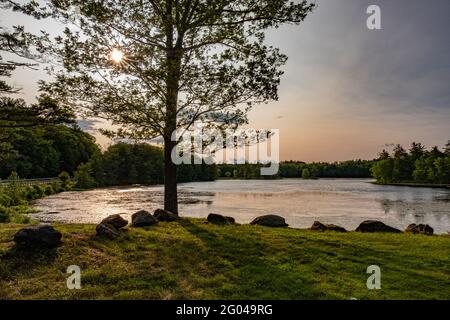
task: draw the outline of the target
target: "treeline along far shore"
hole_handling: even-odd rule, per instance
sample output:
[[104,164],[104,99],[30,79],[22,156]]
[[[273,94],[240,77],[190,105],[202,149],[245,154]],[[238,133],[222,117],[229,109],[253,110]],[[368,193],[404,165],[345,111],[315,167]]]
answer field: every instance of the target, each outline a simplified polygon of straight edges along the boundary
[[[18,213],[28,210],[26,206],[28,201],[67,190],[139,184],[144,185],[162,184],[164,180],[164,160],[163,149],[159,146],[142,143],[116,143],[103,151],[95,142],[94,137],[80,129],[75,121],[42,126],[0,127],[0,179],[8,181],[0,189],[0,221],[22,221],[22,218],[16,218]],[[311,179],[322,178],[375,178],[379,184],[403,184],[427,186],[450,186],[450,141],[442,150],[437,147],[428,149],[420,143],[413,143],[408,151],[398,144],[391,153],[384,150],[374,160],[354,160],[330,163],[321,162],[309,163],[298,161],[287,161],[280,163],[278,174],[273,176],[260,176],[262,164],[222,164],[218,165],[196,164],[178,166],[177,175],[178,182],[211,181],[218,179],[262,179],[295,178]],[[20,186],[16,183],[21,179],[59,177],[60,179],[48,186]]]
[[[102,151],[91,135],[83,131],[74,123],[58,124],[60,125],[11,128],[0,128],[0,179],[6,179],[14,172],[24,179],[57,177],[61,172],[65,172],[76,179],[79,188],[86,188],[138,184],[150,185],[164,183],[164,156],[162,147],[141,143],[117,143]],[[285,161],[280,163],[278,174],[271,176],[260,176],[260,170],[263,165],[248,163],[244,164],[196,165],[178,165],[177,178],[178,182],[209,181],[219,178],[237,179],[316,178],[375,178],[378,183],[386,184],[395,183],[450,184],[450,141],[442,150],[437,147],[428,149],[420,143],[413,142],[409,150],[405,150],[401,145],[397,145],[391,153],[383,150],[376,159],[368,160],[352,160],[332,163],[322,162],[307,163],[300,161]]]

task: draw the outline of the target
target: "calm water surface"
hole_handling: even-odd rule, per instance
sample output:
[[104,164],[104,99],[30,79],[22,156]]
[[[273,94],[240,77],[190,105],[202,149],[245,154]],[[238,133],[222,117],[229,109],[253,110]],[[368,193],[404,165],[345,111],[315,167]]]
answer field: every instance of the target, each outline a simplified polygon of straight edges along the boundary
[[[425,223],[431,225],[437,234],[450,232],[450,190],[440,189],[372,185],[368,179],[324,179],[316,180],[284,179],[282,180],[221,180],[213,182],[202,182],[179,184],[180,214],[184,216],[205,218],[211,212],[234,216],[239,223],[247,223],[259,215],[276,214],[283,216],[292,227],[307,228],[316,220],[326,223],[338,224],[350,229],[356,228],[361,221],[368,219],[376,219],[403,230],[409,223]],[[97,223],[107,216],[119,212],[130,219],[131,214],[141,209],[153,210],[162,206],[163,196],[163,186],[98,189],[84,192],[67,192],[36,201],[33,206],[41,211],[33,216],[45,222],[82,223]]]

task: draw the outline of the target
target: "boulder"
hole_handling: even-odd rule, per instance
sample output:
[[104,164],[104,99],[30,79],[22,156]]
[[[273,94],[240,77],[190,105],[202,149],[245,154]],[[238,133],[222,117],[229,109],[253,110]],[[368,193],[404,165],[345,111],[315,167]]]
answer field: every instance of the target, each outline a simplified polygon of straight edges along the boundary
[[344,228],[333,224],[323,224],[317,221],[315,221],[311,228],[311,230],[320,231],[329,231],[342,232],[346,232],[348,231]]
[[266,216],[261,216],[254,219],[250,224],[253,225],[257,225],[271,227],[287,227],[288,225],[283,217],[275,215],[264,215]]
[[233,224],[235,223],[235,219],[232,217],[225,216],[218,214],[210,213],[207,218],[208,222],[215,224]]
[[405,232],[410,232],[416,234],[432,235],[434,234],[434,230],[431,226],[423,224],[418,224],[420,225],[415,224],[411,224],[406,228]]
[[179,220],[180,218],[179,216],[169,211],[168,211],[161,209],[156,209],[153,215],[158,221],[163,222],[173,222]]
[[326,225],[327,229],[327,230],[331,231],[340,232],[346,232],[348,231],[344,228],[340,226],[332,224],[328,224]]
[[41,225],[37,226],[33,226],[24,228],[20,230],[16,233],[14,237],[14,241],[20,246],[27,247],[40,247],[53,248],[58,246],[61,242],[62,234],[51,226],[47,225]]
[[327,227],[323,224],[317,221],[315,221],[310,229],[314,231],[326,231],[327,229]]
[[151,214],[147,211],[143,210],[137,212],[132,215],[132,226],[137,227],[143,227],[150,226],[154,225],[158,223],[158,220]]
[[113,225],[106,223],[101,223],[96,226],[96,231],[98,236],[107,238],[112,239],[116,237],[120,234],[118,230]]
[[128,225],[128,221],[124,219],[118,214],[116,214],[109,216],[102,220],[100,224],[107,224],[111,225],[118,230]]
[[401,231],[395,228],[389,226],[379,221],[368,220],[361,223],[356,230],[356,231],[361,232],[367,232],[369,233],[378,232],[401,233]]

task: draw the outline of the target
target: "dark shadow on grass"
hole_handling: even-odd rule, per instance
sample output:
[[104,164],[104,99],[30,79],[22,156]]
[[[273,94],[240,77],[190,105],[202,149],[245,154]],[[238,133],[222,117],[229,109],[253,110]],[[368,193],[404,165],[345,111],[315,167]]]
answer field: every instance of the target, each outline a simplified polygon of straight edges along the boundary
[[29,248],[18,246],[16,245],[4,253],[1,258],[2,268],[3,272],[6,272],[5,276],[13,278],[16,278],[16,275],[21,274],[33,272],[34,269],[42,266],[46,266],[54,262],[58,255],[57,248]]
[[217,235],[216,235],[201,227],[193,223],[189,220],[185,219],[183,219],[178,222],[183,228],[206,243],[210,243],[212,242],[217,243]]
[[179,224],[193,235],[201,240],[208,248],[209,259],[205,261],[211,269],[211,276],[222,274],[227,280],[226,285],[215,289],[218,299],[303,299],[313,296],[319,296],[320,292],[315,292],[313,279],[306,279],[298,274],[284,270],[281,264],[276,263],[279,254],[269,241],[258,238],[256,234],[245,234],[242,229],[237,232],[233,231],[234,226],[225,226],[230,232],[220,232],[222,226],[217,227],[218,233],[211,232],[190,221],[183,221]]

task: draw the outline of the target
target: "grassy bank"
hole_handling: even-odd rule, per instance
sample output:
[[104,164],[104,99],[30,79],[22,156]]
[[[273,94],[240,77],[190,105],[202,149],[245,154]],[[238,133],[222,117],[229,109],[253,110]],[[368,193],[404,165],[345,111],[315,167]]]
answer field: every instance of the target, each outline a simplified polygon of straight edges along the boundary
[[8,179],[6,183],[0,184],[0,223],[8,223],[25,224],[33,222],[26,214],[34,213],[36,211],[29,207],[29,202],[62,192],[72,190],[73,185],[68,174],[64,172],[59,175],[59,179],[45,184],[27,184],[23,182],[15,172],[13,172]]
[[[21,225],[0,224],[0,298],[19,299],[103,299],[107,298],[146,299],[351,299],[450,299],[450,236],[424,236],[405,234],[324,233],[292,229],[273,229],[248,225],[236,226],[214,226],[203,220],[190,219],[175,223],[163,223],[147,229],[126,228],[117,240],[98,239],[95,235],[95,225],[60,225],[54,226],[63,233],[63,245],[55,251],[23,252],[15,248],[11,238]],[[80,266],[82,271],[82,290],[68,290],[66,286],[66,267],[74,264]],[[382,290],[368,290],[366,286],[366,268],[374,264],[380,266],[382,271]]]

